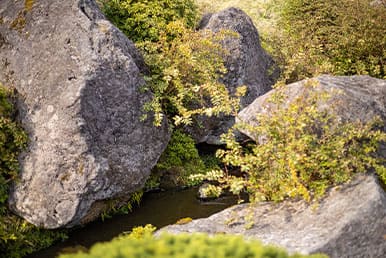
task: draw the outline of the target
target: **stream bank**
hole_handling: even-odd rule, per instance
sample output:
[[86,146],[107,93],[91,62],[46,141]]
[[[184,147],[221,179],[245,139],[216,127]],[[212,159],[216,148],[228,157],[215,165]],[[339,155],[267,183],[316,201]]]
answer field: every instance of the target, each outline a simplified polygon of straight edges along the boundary
[[189,217],[193,219],[207,217],[237,203],[237,197],[225,196],[214,201],[204,202],[200,201],[196,198],[197,188],[191,188],[186,190],[149,193],[144,194],[143,198],[139,206],[134,208],[132,212],[126,215],[117,215],[110,219],[104,221],[100,220],[88,224],[83,227],[76,229],[69,234],[69,238],[65,241],[52,246],[46,249],[27,256],[27,258],[55,258],[59,253],[72,252],[81,249],[88,248],[97,242],[108,241],[124,232],[130,231],[133,227],[151,224],[159,228],[176,223],[179,219]]

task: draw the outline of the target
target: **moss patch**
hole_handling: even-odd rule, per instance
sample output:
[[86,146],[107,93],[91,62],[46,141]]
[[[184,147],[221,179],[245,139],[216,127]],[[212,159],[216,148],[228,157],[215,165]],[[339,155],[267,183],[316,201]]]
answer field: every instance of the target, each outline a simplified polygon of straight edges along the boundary
[[28,12],[32,10],[33,6],[35,1],[33,0],[25,0],[24,10]]
[[[31,11],[33,7],[35,1],[33,0],[25,0],[24,7],[24,9],[20,11],[19,12],[16,18],[11,22],[10,27],[10,28],[15,30],[19,32],[20,33],[22,32],[26,25],[26,17],[27,13]],[[1,21],[0,23],[1,25]]]

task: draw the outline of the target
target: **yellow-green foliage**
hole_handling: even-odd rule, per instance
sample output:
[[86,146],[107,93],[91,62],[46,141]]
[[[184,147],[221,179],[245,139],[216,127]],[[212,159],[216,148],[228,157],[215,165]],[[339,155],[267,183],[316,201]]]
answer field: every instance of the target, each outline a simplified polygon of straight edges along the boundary
[[273,48],[273,53],[284,67],[286,81],[295,81],[307,77],[311,77],[321,73],[330,73],[340,75],[365,74],[380,78],[386,78],[386,7],[382,5],[371,5],[372,0],[282,0],[276,2],[282,7],[279,20],[279,28],[285,29],[280,33],[273,34],[271,44]]
[[[234,33],[222,31],[216,34],[208,31],[197,32],[193,28],[196,17],[196,7],[192,0],[147,1],[143,0],[112,0],[106,2],[104,10],[108,18],[130,38],[136,42],[136,46],[142,51],[146,63],[150,70],[150,74],[144,78],[147,82],[146,90],[151,90],[154,94],[154,99],[144,107],[146,111],[154,112],[154,125],[160,125],[164,114],[176,124],[191,124],[195,115],[213,116],[222,113],[228,115],[238,107],[238,99],[230,97],[226,88],[218,79],[226,72],[223,59],[227,53],[221,46],[220,41],[227,37],[235,37]],[[239,95],[243,94],[241,89]]]
[[148,40],[153,41],[158,41],[160,33],[165,30],[166,27],[170,22],[178,20],[183,20],[184,26],[193,28],[198,17],[197,16],[196,6],[193,0],[160,0],[156,1],[142,0],[105,0],[103,10],[107,17],[121,30],[125,33],[127,37],[135,42],[139,42]]
[[272,246],[263,246],[260,242],[251,240],[246,240],[239,236],[222,235],[210,236],[203,234],[194,234],[190,235],[186,234],[174,235],[163,234],[158,237],[154,237],[151,233],[154,229],[140,228],[140,234],[136,233],[129,235],[120,237],[107,243],[100,243],[93,246],[88,253],[82,253],[61,255],[60,258],[156,258],[227,258],[261,258],[265,257],[278,258],[300,258],[302,257],[317,258],[327,257],[319,254],[307,256],[297,254],[289,255],[283,250]]
[[65,230],[60,231],[56,230],[47,230],[38,228],[22,219],[10,213],[0,215],[0,258],[20,258],[44,248],[51,246],[54,242],[68,238]]
[[[35,0],[25,0],[24,5],[24,9],[20,11],[19,12],[16,18],[11,22],[10,27],[11,28],[16,30],[21,33],[25,26],[27,21],[26,22],[26,17],[27,13],[31,11],[33,7]],[[2,23],[0,20],[0,25]]]
[[[220,41],[227,37],[235,37],[234,33],[223,31],[216,33],[205,31],[198,32],[186,28],[179,20],[168,24],[165,31],[160,34],[158,42],[153,42],[147,41],[136,45],[144,52],[145,63],[149,66],[151,72],[150,76],[146,76],[147,84],[148,88],[155,94],[153,101],[146,105],[145,110],[155,112],[155,124],[160,125],[164,111],[169,118],[174,120],[175,125],[184,124],[191,124],[195,115],[205,115],[209,117],[222,113],[228,115],[234,112],[238,107],[238,96],[234,97],[230,97],[224,84],[219,82],[220,76],[226,72],[223,59],[227,53],[221,46]],[[242,87],[237,95],[242,95],[243,89]]]
[[156,229],[157,228],[150,224],[148,224],[143,227],[143,226],[134,227],[131,232],[127,233],[125,233],[118,238],[126,238],[142,239],[148,237],[152,235]]
[[[232,131],[224,137],[227,146],[227,150],[219,150],[218,154],[225,164],[240,168],[246,176],[244,178],[229,176],[221,171],[211,171],[206,178],[219,182],[226,188],[237,194],[245,188],[253,201],[266,200],[280,201],[288,197],[301,197],[308,201],[314,198],[321,198],[328,187],[345,182],[352,178],[354,174],[374,170],[379,174],[382,179],[386,179],[385,160],[375,156],[379,143],[386,140],[386,134],[377,129],[376,121],[364,124],[359,122],[344,122],[339,119],[330,108],[329,112],[318,110],[319,104],[329,99],[330,92],[314,89],[314,83],[310,83],[305,88],[303,93],[289,104],[285,104],[287,99],[284,91],[280,90],[270,98],[270,110],[269,114],[262,113],[257,116],[258,125],[254,126],[239,124],[236,128],[242,128],[254,136],[259,142],[250,144],[245,147],[236,141]],[[206,179],[202,175],[200,179]]]
[[211,13],[220,11],[230,7],[234,7],[242,9],[245,12],[250,16],[259,30],[266,28],[261,27],[265,25],[260,23],[265,22],[265,19],[268,14],[268,9],[267,0],[195,0],[198,6],[199,11],[201,15],[207,13]]
[[9,258],[15,258],[22,257],[34,251],[47,247],[57,240],[65,238],[64,232],[43,230],[32,225],[20,218],[14,215],[8,210],[7,205],[8,193],[10,184],[16,180],[19,172],[18,156],[21,150],[25,147],[27,140],[27,136],[20,126],[14,120],[13,107],[9,100],[12,96],[12,92],[4,88],[0,84],[0,257]]
[[21,33],[24,28],[26,24],[25,13],[26,12],[22,11],[20,12],[19,12],[16,18],[11,22],[10,27],[11,28]]

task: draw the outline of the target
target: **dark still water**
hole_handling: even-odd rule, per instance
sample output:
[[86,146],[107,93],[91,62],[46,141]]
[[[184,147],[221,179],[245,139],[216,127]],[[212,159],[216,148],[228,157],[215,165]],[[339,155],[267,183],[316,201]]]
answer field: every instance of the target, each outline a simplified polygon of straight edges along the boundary
[[126,231],[130,231],[133,227],[151,224],[159,228],[174,223],[178,220],[185,217],[198,218],[207,217],[212,214],[220,211],[236,203],[237,199],[234,197],[224,197],[211,202],[201,202],[196,199],[196,195],[197,189],[186,189],[188,190],[153,193],[145,194],[139,207],[134,208],[130,214],[126,215],[118,215],[104,221],[97,221],[89,224],[82,228],[77,229],[70,233],[69,239],[64,242],[55,245],[49,248],[28,256],[28,258],[54,258],[60,253],[76,249],[80,247],[89,247],[97,242],[108,241]]

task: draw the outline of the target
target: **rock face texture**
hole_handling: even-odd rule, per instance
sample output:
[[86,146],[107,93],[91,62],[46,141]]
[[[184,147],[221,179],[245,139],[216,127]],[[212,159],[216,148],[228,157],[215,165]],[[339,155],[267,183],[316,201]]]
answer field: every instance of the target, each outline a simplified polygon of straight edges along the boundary
[[[240,36],[226,39],[222,43],[223,47],[228,50],[230,54],[225,61],[225,64],[228,72],[221,80],[227,87],[230,93],[234,94],[237,87],[243,85],[247,86],[247,93],[241,100],[241,106],[244,107],[253,102],[259,96],[264,94],[270,90],[278,75],[278,69],[274,64],[272,59],[261,46],[258,32],[250,18],[241,10],[234,8],[230,8],[218,13],[204,16],[200,25],[200,29],[205,29],[217,32],[224,29],[236,32]],[[234,118],[228,117],[223,117],[219,119],[211,118],[198,118],[200,126],[190,127],[186,130],[193,136],[197,143],[205,142],[211,144],[220,144],[220,135],[227,131],[234,123]]]
[[[379,116],[384,122],[384,130],[386,133],[386,80],[377,79],[367,76],[332,76],[324,75],[309,80],[305,80],[291,84],[286,86],[285,93],[288,96],[287,103],[292,101],[297,97],[299,97],[304,90],[307,83],[318,83],[317,87],[312,90],[324,90],[332,92],[331,97],[321,108],[329,109],[334,106],[335,111],[340,118],[347,121],[354,121],[358,120],[365,122],[372,120],[375,116]],[[250,124],[256,124],[255,118],[258,113],[269,113],[269,103],[266,101],[274,94],[276,90],[272,90],[266,94],[257,98],[254,102],[244,109],[238,115],[238,122],[244,122]],[[243,132],[248,135],[247,131]],[[249,137],[254,138],[251,134]]]
[[0,2],[0,80],[4,85],[13,86],[17,89],[21,97],[19,102],[20,118],[29,135],[29,146],[20,159],[22,169],[19,182],[12,189],[9,203],[12,210],[32,223],[47,228],[69,227],[81,223],[82,219],[93,212],[93,206],[101,200],[128,196],[132,192],[141,188],[154,165],[165,148],[170,136],[166,122],[159,128],[153,127],[151,119],[141,122],[142,107],[152,96],[148,93],[142,93],[139,88],[145,83],[140,74],[144,66],[142,58],[130,41],[104,18],[93,0],[51,0],[19,1],[5,0]]
[[386,243],[385,239],[386,227],[386,194],[379,184],[377,178],[372,175],[361,175],[350,183],[333,189],[328,193],[327,197],[320,202],[318,206],[307,205],[303,202],[285,202],[280,204],[268,203],[261,203],[253,205],[245,204],[234,206],[212,216],[208,218],[194,220],[188,224],[168,226],[160,230],[172,233],[195,232],[241,234],[247,237],[256,238],[266,243],[270,243],[284,247],[291,252],[298,252],[306,254],[322,252],[327,254],[332,258],[355,257],[359,258],[366,257],[382,258],[386,252]]

